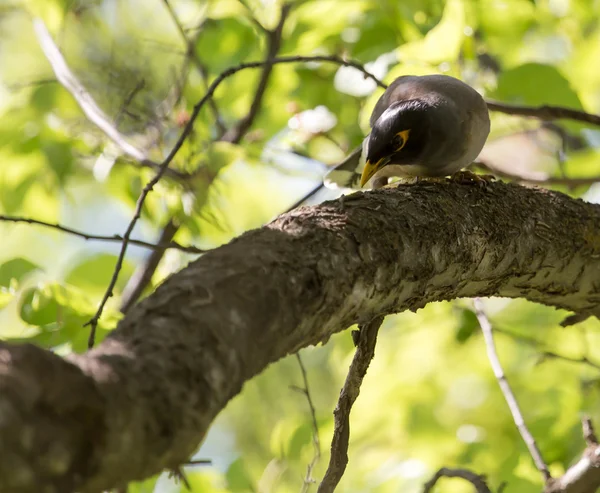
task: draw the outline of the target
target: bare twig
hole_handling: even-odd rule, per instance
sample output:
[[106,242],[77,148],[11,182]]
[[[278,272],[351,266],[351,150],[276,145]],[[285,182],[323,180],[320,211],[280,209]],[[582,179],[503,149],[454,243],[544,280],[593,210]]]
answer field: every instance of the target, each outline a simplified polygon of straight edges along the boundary
[[507,380],[500,362],[495,346],[491,324],[483,309],[483,305],[480,299],[476,298],[474,302],[475,313],[479,323],[485,340],[488,357],[494,373],[511,413],[516,426],[524,441],[532,457],[537,468],[541,472],[545,482],[552,478],[544,461],[533,436],[527,427],[517,401]]
[[547,121],[562,119],[567,119],[586,123],[600,127],[600,115],[591,114],[583,111],[557,106],[545,105],[536,107],[520,105],[516,105],[489,100],[487,100],[487,105],[490,110],[512,115],[534,117],[540,120]]
[[582,423],[583,435],[586,442],[589,446],[598,447],[598,441],[593,424],[589,416],[586,415],[582,417]]
[[309,408],[311,417],[313,432],[312,438],[313,440],[314,454],[312,460],[308,465],[306,474],[301,491],[303,493],[307,492],[311,484],[315,483],[312,473],[313,469],[320,459],[321,455],[320,441],[316,416],[316,411],[309,388],[307,373],[301,357],[299,353],[296,353],[296,357],[301,371],[304,388],[294,387],[294,389],[302,393],[306,398]]
[[[117,234],[111,235],[98,235],[86,233],[75,229],[63,226],[57,223],[51,223],[35,219],[17,216],[0,215],[0,222],[24,223],[43,226],[54,229],[58,231],[76,236],[88,240],[94,240],[112,242],[123,242],[123,236]],[[129,242],[135,245],[154,250],[175,249],[192,254],[198,254],[205,253],[206,250],[191,246],[182,245],[174,241],[162,242],[156,244],[136,239],[130,239]]]
[[509,173],[504,170],[500,170],[489,164],[481,160],[477,160],[475,164],[489,171],[499,178],[504,178],[508,180],[525,184],[540,185],[565,185],[570,187],[591,185],[600,181],[600,177],[599,175],[587,177],[572,177],[558,176],[560,177],[547,176],[536,178],[529,176],[524,176],[512,173]]
[[573,363],[586,365],[597,370],[600,370],[600,364],[596,363],[592,361],[586,356],[578,358],[568,356],[559,354],[551,351],[543,351],[540,356],[540,363],[547,359],[557,359],[562,360]]
[[383,322],[383,317],[379,316],[359,328],[358,344],[336,407],[334,411],[334,432],[331,447],[331,455],[328,467],[324,477],[316,493],[332,493],[337,486],[345,470],[348,460],[348,449],[350,430],[349,415],[353,405],[360,392],[360,387],[374,354],[377,336],[380,327]]
[[[148,257],[143,264],[138,267],[126,285],[122,293],[120,309],[122,313],[126,313],[139,298],[144,290],[149,284],[153,275],[157,268],[164,254],[165,249],[155,249]],[[158,244],[167,244],[171,242],[180,227],[171,219],[167,223],[163,229]]]
[[194,460],[189,460],[186,464],[186,466],[205,465],[210,465],[212,464],[212,460],[208,459],[192,459]]
[[261,75],[255,91],[254,99],[246,116],[239,120],[235,126],[225,133],[222,140],[233,143],[239,143],[242,138],[248,131],[252,125],[258,114],[262,105],[262,101],[273,69],[273,60],[279,51],[281,44],[283,30],[285,22],[292,6],[291,4],[284,3],[281,8],[279,21],[275,29],[266,31],[267,37],[267,51]]
[[58,80],[75,99],[87,118],[93,123],[127,155],[142,163],[155,167],[159,166],[147,158],[145,152],[131,144],[116,128],[106,114],[102,111],[93,98],[69,68],[64,58],[48,31],[42,19],[36,18],[33,22],[33,26],[40,45]]
[[[267,45],[267,53],[261,77],[257,87],[253,101],[247,115],[241,119],[231,130],[216,140],[220,141],[227,141],[233,143],[238,143],[248,131],[258,114],[272,71],[272,66],[270,62],[280,49],[283,27],[289,11],[290,5],[282,5],[280,20],[275,30],[266,32],[268,36]],[[155,250],[148,257],[142,266],[137,269],[135,274],[129,281],[125,289],[121,309],[124,313],[133,305],[144,290],[148,285],[164,254],[164,250]],[[168,0],[163,0],[187,47],[187,56],[193,60],[202,77],[206,80],[206,69],[197,55],[193,43],[188,39],[182,26]],[[161,233],[162,240],[160,243],[164,243],[175,235],[178,229],[171,218]],[[212,95],[207,102],[211,104],[218,124],[220,116]],[[211,184],[217,175],[207,176],[207,187]]]
[[[208,75],[207,70],[198,53],[195,47],[195,42],[187,36],[187,33],[176,14],[169,0],[162,0],[167,10],[186,46],[186,57],[194,64],[204,83],[206,88],[208,87]],[[217,128],[221,136],[226,130],[219,109],[214,99],[215,98],[210,98],[208,104],[213,114]]]
[[465,469],[440,468],[434,475],[424,486],[423,493],[430,493],[439,479],[443,477],[456,478],[462,478],[469,482],[474,486],[477,493],[491,493],[491,491],[487,485],[485,477]]
[[322,182],[302,197],[299,199],[287,209],[284,213],[290,212],[291,210],[295,209],[300,206],[307,200],[324,188],[324,183]]

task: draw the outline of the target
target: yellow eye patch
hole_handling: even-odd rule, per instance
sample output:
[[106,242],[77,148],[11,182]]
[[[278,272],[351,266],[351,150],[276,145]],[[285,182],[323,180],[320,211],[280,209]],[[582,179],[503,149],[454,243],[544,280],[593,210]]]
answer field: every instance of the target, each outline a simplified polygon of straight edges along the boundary
[[409,138],[410,129],[397,132],[396,136],[401,139],[401,144],[397,147],[395,152],[399,152],[405,145]]

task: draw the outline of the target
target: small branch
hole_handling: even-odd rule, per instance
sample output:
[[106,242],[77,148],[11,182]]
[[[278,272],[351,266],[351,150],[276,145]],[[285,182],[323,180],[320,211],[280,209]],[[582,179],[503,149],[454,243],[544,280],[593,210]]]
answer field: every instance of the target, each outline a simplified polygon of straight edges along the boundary
[[187,466],[204,465],[210,465],[212,464],[212,460],[208,459],[196,459],[188,461],[185,465]]
[[488,357],[494,373],[511,413],[516,426],[524,441],[532,457],[537,468],[541,473],[546,483],[551,477],[548,468],[543,459],[534,438],[527,427],[517,401],[505,375],[497,353],[493,337],[492,326],[483,309],[483,305],[480,299],[476,298],[474,301],[475,313],[481,328],[485,341]]
[[70,69],[57,46],[54,42],[45,25],[41,19],[35,18],[32,23],[41,48],[49,62],[59,82],[74,98],[88,119],[95,125],[127,155],[142,163],[154,167],[159,166],[147,158],[144,152],[128,142],[126,138],[117,130],[108,117],[99,107],[91,95],[79,81]]
[[594,429],[593,424],[588,416],[583,416],[582,423],[583,435],[588,446],[583,453],[580,459],[574,464],[559,478],[553,478],[548,481],[543,493],[596,493],[600,485],[600,449]]
[[[63,226],[57,223],[51,223],[26,217],[14,216],[0,215],[0,222],[25,223],[47,227],[65,233],[70,234],[88,240],[94,240],[112,242],[123,242],[123,236],[117,234],[111,235],[98,235],[86,233],[75,229]],[[191,246],[182,245],[174,241],[162,242],[156,244],[136,239],[130,239],[129,242],[134,245],[154,250],[175,249],[192,254],[201,254],[206,252],[206,250]]]
[[563,360],[568,362],[586,365],[597,370],[600,370],[600,364],[596,363],[592,361],[586,356],[578,358],[558,354],[554,352],[550,351],[545,351],[541,353],[539,362],[542,363],[546,359],[556,359]]
[[477,493],[491,493],[491,491],[487,485],[484,477],[466,469],[462,469],[440,468],[435,474],[424,486],[423,493],[430,493],[437,482],[441,477],[457,478],[461,478],[472,483]]
[[337,486],[345,470],[348,460],[348,447],[350,432],[349,416],[352,407],[359,394],[361,385],[374,354],[377,335],[384,318],[378,315],[368,323],[359,327],[358,343],[356,351],[334,412],[334,432],[331,447],[331,455],[328,467],[322,482],[318,488],[317,493],[332,493]]
[[312,476],[313,469],[320,459],[321,455],[320,441],[316,416],[316,411],[309,388],[307,373],[301,357],[299,353],[296,353],[296,357],[301,371],[304,387],[300,388],[296,387],[296,389],[305,395],[309,408],[311,417],[313,432],[312,440],[313,438],[314,454],[312,460],[308,465],[301,492],[306,493],[311,485],[315,482]]
[[237,124],[224,135],[222,140],[236,144],[240,142],[243,137],[248,131],[259,113],[272,71],[273,67],[273,60],[279,51],[281,46],[282,34],[285,22],[293,5],[284,3],[281,8],[279,22],[273,31],[267,30],[267,51],[261,75],[255,91],[255,95],[247,115],[239,120]]
[[600,181],[600,175],[585,177],[557,177],[547,176],[536,178],[529,176],[524,176],[500,170],[493,166],[479,159],[475,164],[489,171],[499,178],[504,178],[511,181],[525,184],[540,185],[565,185],[570,187],[591,185]]
[[[194,41],[188,37],[186,31],[180,21],[171,5],[169,0],[162,0],[167,10],[186,46],[186,55],[196,67],[206,87],[208,87],[208,76],[206,67],[200,58],[195,48]],[[226,131],[220,112],[213,97],[211,98],[208,103],[215,118],[216,125],[221,135]]]
[[582,423],[583,435],[586,442],[589,446],[598,447],[598,441],[593,424],[590,417],[586,415],[582,419]]
[[[122,293],[120,309],[122,313],[126,313],[139,298],[150,282],[164,254],[165,250],[156,248],[148,257],[143,264],[138,267],[133,275],[127,283]],[[171,218],[163,228],[158,244],[167,244],[171,242],[180,227]]]
[[283,213],[287,213],[295,209],[300,206],[307,200],[324,188],[324,183],[322,182],[302,197],[296,201],[296,202],[283,212]]
[[600,115],[591,114],[583,111],[557,106],[545,105],[536,107],[520,105],[516,105],[489,100],[486,100],[489,110],[511,115],[534,117],[540,120],[547,121],[562,119],[567,119],[586,123],[600,127]]

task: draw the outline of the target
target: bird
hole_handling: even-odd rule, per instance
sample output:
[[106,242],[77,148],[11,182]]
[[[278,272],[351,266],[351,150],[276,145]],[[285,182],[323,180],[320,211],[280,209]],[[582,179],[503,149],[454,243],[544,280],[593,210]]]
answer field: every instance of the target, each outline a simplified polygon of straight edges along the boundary
[[421,76],[407,75],[396,78],[388,87],[376,103],[370,118],[371,131],[360,146],[326,175],[324,182],[330,188],[362,188],[369,184],[374,188],[380,188],[388,183],[389,177],[442,177],[455,174],[475,160],[484,146],[490,131],[490,120],[486,102],[475,89],[458,79],[447,75],[429,75]]

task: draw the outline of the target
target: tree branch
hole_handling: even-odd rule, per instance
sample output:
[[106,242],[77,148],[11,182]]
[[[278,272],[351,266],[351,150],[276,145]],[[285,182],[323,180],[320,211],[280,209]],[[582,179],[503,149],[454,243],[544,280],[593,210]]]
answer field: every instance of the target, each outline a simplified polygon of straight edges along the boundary
[[333,493],[342,477],[348,462],[348,448],[350,433],[350,425],[349,418],[352,407],[359,394],[361,385],[374,354],[377,335],[384,318],[380,315],[359,328],[357,348],[351,364],[336,407],[334,411],[334,432],[331,447],[331,454],[328,468],[316,493]]
[[[99,235],[91,234],[61,225],[57,223],[51,223],[27,217],[0,215],[0,222],[25,223],[47,227],[65,233],[88,240],[94,240],[112,242],[123,242],[123,236],[117,234],[111,235]],[[192,254],[201,254],[206,252],[206,250],[191,246],[182,245],[172,240],[164,241],[160,241],[156,244],[136,239],[130,239],[129,242],[135,245],[154,250],[175,249]]]
[[516,105],[490,100],[486,100],[489,110],[511,115],[534,117],[540,120],[547,121],[562,119],[574,120],[596,126],[600,126],[600,115],[591,114],[583,111],[557,106],[545,105],[536,107],[521,105]]
[[[270,78],[273,66],[271,62],[280,49],[282,32],[291,5],[285,4],[281,7],[280,19],[276,28],[272,31],[267,31],[267,54],[264,67],[257,87],[253,101],[247,115],[243,118],[232,128],[216,140],[229,142],[237,144],[249,130],[259,112],[266,89]],[[165,250],[154,250],[148,257],[142,266],[138,268],[135,274],[129,281],[126,287],[121,307],[124,312],[135,302],[148,285],[164,254]],[[187,39],[185,32],[168,0],[163,0],[168,10],[185,41],[187,46],[188,56],[192,57],[198,69],[206,81],[206,73],[203,65],[195,52],[193,44]],[[179,229],[174,224],[174,220],[170,219],[161,234],[163,244],[166,239],[171,240]],[[208,100],[208,104],[212,104],[216,119],[219,124],[219,115],[212,95]],[[216,175],[207,180],[207,188],[216,177]]]
[[[375,317],[406,310],[416,310],[433,301],[480,296],[520,297],[577,312],[598,313],[600,298],[600,207],[558,193],[496,182],[483,189],[469,184],[423,182],[391,189],[354,194],[339,200],[294,210],[271,223],[206,254],[162,283],[154,293],[133,307],[97,349],[65,359],[33,346],[0,345],[0,392],[2,460],[0,464],[0,491],[38,492],[43,488],[86,493],[115,488],[185,464],[204,436],[214,418],[247,381],[271,363],[306,346],[326,341],[331,335],[355,323],[364,324]],[[600,469],[587,469],[591,479],[600,485]],[[586,454],[590,467],[597,462]]]
[[257,117],[261,107],[263,98],[273,69],[273,61],[280,49],[284,25],[293,4],[284,3],[281,8],[279,21],[276,27],[272,30],[266,30],[267,40],[267,51],[260,78],[256,88],[254,97],[247,115],[241,119],[235,126],[225,133],[222,140],[236,144],[240,142],[243,137],[248,131]]
[[517,428],[531,455],[536,466],[541,473],[545,482],[552,478],[550,473],[533,436],[527,426],[515,396],[506,377],[498,356],[495,345],[491,323],[484,311],[482,302],[477,297],[474,301],[475,313],[483,334],[486,346],[489,361]]
[[548,481],[543,493],[596,493],[600,485],[600,447],[597,441],[591,420],[584,416],[582,420],[583,435],[588,445],[578,462],[574,464],[559,478],[553,478]]
[[436,473],[424,486],[423,493],[430,493],[439,479],[443,477],[456,478],[461,478],[472,483],[477,493],[491,493],[491,491],[487,485],[484,476],[482,476],[465,469],[440,468]]
[[[123,290],[120,307],[121,313],[126,313],[139,298],[146,287],[150,284],[152,277],[158,266],[163,256],[166,249],[155,249],[148,257],[143,264],[138,267]],[[171,242],[180,227],[171,219],[167,223],[162,230],[158,244],[167,244]]]
[[307,467],[307,471],[302,485],[301,493],[307,493],[309,488],[315,481],[312,476],[312,471],[319,460],[321,456],[321,451],[318,426],[316,415],[316,411],[309,388],[307,373],[300,354],[299,351],[296,356],[301,371],[303,382],[303,387],[292,387],[296,390],[302,393],[306,398],[309,407],[312,427],[313,432],[312,437],[314,452],[313,458]]
[[95,125],[127,155],[147,166],[158,168],[158,164],[148,159],[145,152],[133,145],[120,133],[107,116],[97,104],[91,95],[79,81],[70,69],[60,51],[54,42],[45,25],[41,19],[35,18],[32,23],[41,48],[49,62],[59,82],[74,98],[88,119]]

